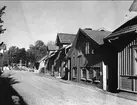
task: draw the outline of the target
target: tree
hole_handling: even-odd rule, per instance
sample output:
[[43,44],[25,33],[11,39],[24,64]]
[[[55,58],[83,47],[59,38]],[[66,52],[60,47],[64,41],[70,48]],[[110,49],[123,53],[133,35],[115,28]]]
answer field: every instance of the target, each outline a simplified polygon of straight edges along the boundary
[[55,45],[55,42],[54,41],[50,41],[46,44],[49,45]]
[[17,58],[18,56],[19,48],[15,46],[11,46],[8,51],[9,63],[9,64],[14,63],[18,63],[19,62],[19,58]]
[[2,17],[5,12],[4,12],[6,8],[6,6],[5,6],[1,8],[0,11],[0,34],[5,33],[3,32],[7,30],[5,29],[1,28],[3,27],[4,20],[3,22]]
[[[0,34],[4,33],[4,31],[6,31],[6,29],[3,29],[3,23],[5,22],[2,20],[2,17],[5,12],[4,12],[6,8],[6,6],[4,6],[0,9]],[[0,54],[0,66],[3,66],[3,60],[4,60],[4,56],[2,54]],[[5,44],[3,42],[0,43],[0,50],[2,51],[3,50],[3,47],[2,46]],[[1,50],[2,49],[2,50]],[[2,55],[2,56],[1,56]]]
[[4,55],[3,65],[9,64],[9,60],[8,51],[4,52],[3,57]]
[[36,41],[34,45],[30,45],[28,51],[27,49],[27,54],[30,56],[27,58],[31,58],[29,60],[29,62],[34,63],[41,59],[43,57],[47,54],[47,47],[44,43],[43,41],[39,40],[37,41]]
[[16,57],[17,63],[19,63],[21,59],[22,61],[22,63],[25,64],[27,59],[26,58],[26,52],[25,48],[22,48],[18,50],[16,54],[17,55]]
[[44,44],[44,42],[40,40],[37,40],[35,43],[35,47],[38,47],[39,48],[43,46]]
[[5,57],[6,58],[4,62],[10,64],[8,65],[12,65],[12,63],[19,63],[21,59],[23,64],[27,64],[28,66],[29,61],[32,65],[39,60],[47,54],[47,47],[41,40],[37,40],[39,41],[36,41],[34,45],[31,44],[28,50],[26,52],[25,48],[19,48],[15,46],[11,46],[7,52],[6,51],[4,55]]

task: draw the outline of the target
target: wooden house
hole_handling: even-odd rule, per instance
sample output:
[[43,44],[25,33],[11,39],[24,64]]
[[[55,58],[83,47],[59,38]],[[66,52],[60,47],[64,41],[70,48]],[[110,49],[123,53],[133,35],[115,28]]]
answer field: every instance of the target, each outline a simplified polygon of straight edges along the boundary
[[49,55],[58,49],[58,46],[52,45],[48,45],[47,48],[47,54],[45,56],[35,63],[36,68],[35,71],[34,69],[35,73],[40,73],[41,72],[45,73],[46,71],[46,69],[45,69],[47,65],[48,61],[48,59]]
[[[43,58],[38,61],[39,65],[39,67],[38,71],[42,71],[41,70],[45,73],[46,73],[51,70],[53,69],[51,68],[52,66],[53,65],[48,63],[51,62],[53,57],[50,55],[57,55],[53,53],[55,53],[55,52],[58,48],[58,46],[52,45],[47,45],[47,55],[43,57]],[[44,71],[43,69],[44,67]]]
[[72,44],[68,45],[59,49],[59,53],[56,59],[55,60],[54,64],[55,63],[54,67],[55,65],[55,71],[58,72],[58,76],[63,79],[67,80],[68,78],[68,74],[65,73],[67,73],[66,70],[68,67],[68,58],[67,60],[66,56],[69,50],[67,49],[70,49],[71,45]]
[[[106,44],[107,49],[109,49],[108,52],[111,53],[111,56],[106,63],[108,65],[108,69],[110,77],[110,82],[113,87],[114,85],[114,90],[121,90],[128,91],[132,92],[137,93],[137,30],[137,16],[132,19],[128,21],[115,30],[108,36],[107,36],[104,40]],[[109,62],[111,63],[108,63]]]
[[56,43],[55,41],[56,46],[60,47],[59,48],[59,52],[58,56],[55,61],[55,69],[59,74],[60,77],[63,77],[64,76],[63,71],[65,70],[65,66],[63,65],[65,65],[67,60],[65,60],[65,56],[66,56],[68,49],[67,51],[68,47],[69,45],[70,47],[70,45],[74,40],[76,35],[74,34],[62,33],[58,33],[56,39]]
[[57,50],[49,54],[48,58],[45,60],[47,61],[46,68],[47,72],[51,74],[53,77],[55,75],[54,72],[55,74],[54,69],[54,65],[55,63],[54,62],[58,55],[59,51]]
[[74,34],[60,33],[58,33],[56,38],[56,42],[55,43],[57,47],[58,45],[59,49],[68,45],[72,43],[73,42],[76,35]]
[[94,85],[104,89],[105,90],[107,90],[107,74],[106,67],[103,61],[104,59],[104,50],[103,43],[104,45],[103,38],[109,35],[110,33],[110,32],[103,30],[93,30],[89,28],[85,28],[87,29],[79,29],[73,43],[72,42],[72,46],[69,52],[68,53],[67,58],[69,59],[68,63],[70,66],[70,80],[91,84],[95,84]]
[[39,68],[35,70],[35,74],[36,73],[44,72],[43,73],[45,72],[44,68],[45,68],[46,61],[45,60],[48,56],[49,55],[45,55],[43,58],[38,61],[37,61],[35,65],[39,66],[37,67]]
[[48,55],[57,50],[58,50],[58,46],[54,45],[47,45],[47,49]]

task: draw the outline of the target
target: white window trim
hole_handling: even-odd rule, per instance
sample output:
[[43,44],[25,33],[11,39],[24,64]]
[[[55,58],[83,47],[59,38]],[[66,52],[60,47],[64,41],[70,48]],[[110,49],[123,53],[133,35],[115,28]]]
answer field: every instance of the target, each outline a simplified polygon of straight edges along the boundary
[[90,54],[90,49],[89,42],[86,42],[85,47],[85,54]]
[[92,81],[92,78],[89,78],[89,70],[87,70],[87,79],[88,81]]
[[85,70],[86,72],[86,77],[83,77],[83,68],[79,69],[81,70],[81,80],[86,80],[87,78],[87,70]]

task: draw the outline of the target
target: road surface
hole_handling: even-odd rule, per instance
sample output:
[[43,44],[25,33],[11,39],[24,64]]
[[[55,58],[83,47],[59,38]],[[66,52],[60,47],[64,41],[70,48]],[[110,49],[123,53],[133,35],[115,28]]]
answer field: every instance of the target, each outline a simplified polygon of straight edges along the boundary
[[25,71],[12,71],[11,73],[12,75],[10,76],[14,78],[18,81],[20,81],[20,82],[13,85],[13,87],[23,98],[28,105],[137,105],[137,102],[135,101],[129,100],[122,98],[114,96],[115,95],[106,94],[97,89],[93,88],[86,87],[80,86],[71,82],[62,82],[61,80],[52,78],[50,77],[39,76],[34,73]]

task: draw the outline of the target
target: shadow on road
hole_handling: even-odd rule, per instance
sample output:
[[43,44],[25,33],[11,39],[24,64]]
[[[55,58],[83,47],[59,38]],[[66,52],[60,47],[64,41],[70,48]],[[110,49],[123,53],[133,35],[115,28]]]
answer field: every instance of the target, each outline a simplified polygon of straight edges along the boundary
[[1,77],[0,75],[0,105],[27,105],[24,101],[23,99],[15,90],[11,85],[14,84],[19,83],[19,81],[16,81],[14,78],[10,77]]

